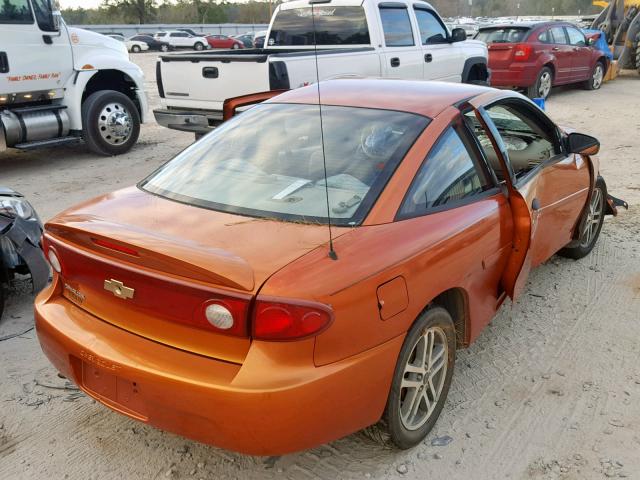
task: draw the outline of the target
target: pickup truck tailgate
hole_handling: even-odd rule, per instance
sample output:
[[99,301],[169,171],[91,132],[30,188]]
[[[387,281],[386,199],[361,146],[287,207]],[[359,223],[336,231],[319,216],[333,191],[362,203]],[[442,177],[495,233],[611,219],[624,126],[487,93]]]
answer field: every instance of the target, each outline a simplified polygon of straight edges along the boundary
[[159,61],[160,74],[164,96],[174,106],[221,110],[225,99],[250,93],[270,90],[269,77],[269,65],[266,54],[259,53],[253,54],[241,54],[229,52],[205,52],[199,53],[162,55]]

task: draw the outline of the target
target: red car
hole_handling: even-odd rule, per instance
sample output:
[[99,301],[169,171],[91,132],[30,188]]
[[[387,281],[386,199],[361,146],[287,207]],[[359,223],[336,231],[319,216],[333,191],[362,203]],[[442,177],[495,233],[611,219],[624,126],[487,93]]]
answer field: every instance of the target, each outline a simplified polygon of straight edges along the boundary
[[205,37],[207,41],[211,48],[226,49],[237,49],[244,48],[243,42],[234,38],[229,37],[225,35],[209,35]]
[[524,89],[530,98],[546,98],[550,93],[552,87],[565,84],[582,83],[587,90],[597,90],[601,86],[610,62],[603,52],[592,46],[593,41],[587,38],[584,33],[572,24],[561,22],[546,22],[542,23],[520,23],[508,25],[497,25],[481,28],[475,38],[488,43],[491,86]]

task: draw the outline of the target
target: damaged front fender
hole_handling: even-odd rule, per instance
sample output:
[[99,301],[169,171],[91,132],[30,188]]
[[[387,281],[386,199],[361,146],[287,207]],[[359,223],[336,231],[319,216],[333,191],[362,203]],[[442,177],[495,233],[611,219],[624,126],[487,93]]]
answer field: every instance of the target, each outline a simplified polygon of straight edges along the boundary
[[614,197],[607,193],[606,203],[605,208],[605,215],[610,215],[617,216],[618,212],[616,207],[622,207],[627,210],[629,207],[627,202],[618,198]]
[[9,279],[12,272],[19,272],[25,268],[31,273],[34,292],[39,292],[48,282],[50,275],[50,271],[42,250],[39,244],[39,240],[42,234],[42,227],[39,221],[29,221],[18,216],[10,217],[0,214],[0,265],[3,269],[3,277]]

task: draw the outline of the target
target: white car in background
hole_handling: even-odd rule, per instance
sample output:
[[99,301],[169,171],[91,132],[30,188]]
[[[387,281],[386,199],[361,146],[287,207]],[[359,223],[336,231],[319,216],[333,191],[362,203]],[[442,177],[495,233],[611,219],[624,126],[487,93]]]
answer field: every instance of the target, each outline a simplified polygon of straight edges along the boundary
[[207,39],[203,36],[195,36],[184,31],[173,30],[175,31],[165,31],[156,33],[154,36],[156,40],[168,42],[173,48],[191,48],[198,51],[204,50],[210,48]]
[[129,52],[138,53],[148,50],[149,48],[148,44],[144,42],[130,39],[125,39],[123,35],[119,34],[106,34],[106,36],[110,37],[119,41],[125,43],[126,47]]

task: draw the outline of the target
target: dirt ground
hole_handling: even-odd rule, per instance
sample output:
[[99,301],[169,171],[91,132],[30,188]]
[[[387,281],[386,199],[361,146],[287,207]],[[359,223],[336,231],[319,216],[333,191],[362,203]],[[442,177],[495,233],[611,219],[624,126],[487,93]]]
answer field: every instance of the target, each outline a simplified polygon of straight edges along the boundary
[[[575,88],[555,89],[548,103],[548,112],[558,122],[599,137],[602,143],[601,164],[610,192],[629,201],[632,210],[607,219],[599,242],[592,255],[578,262],[555,257],[532,273],[527,293],[515,305],[507,304],[470,349],[459,352],[453,383],[445,409],[432,434],[419,447],[403,452],[381,447],[359,433],[303,453],[281,457],[249,457],[198,444],[130,420],[94,402],[58,376],[41,352],[34,331],[0,343],[0,479],[129,479],[174,478],[187,479],[276,478],[299,479],[386,478],[559,479],[640,478],[640,214],[635,205],[640,205],[640,75],[630,72],[594,93]],[[0,183],[25,193],[44,219],[79,201],[135,183],[190,143],[193,136],[161,128],[152,121],[143,127],[139,143],[129,154],[115,158],[97,158],[79,146],[26,153],[0,153]],[[0,326],[0,337],[32,327],[31,296],[16,285]],[[153,75],[154,54],[132,55],[145,71],[152,108],[159,103]]]

